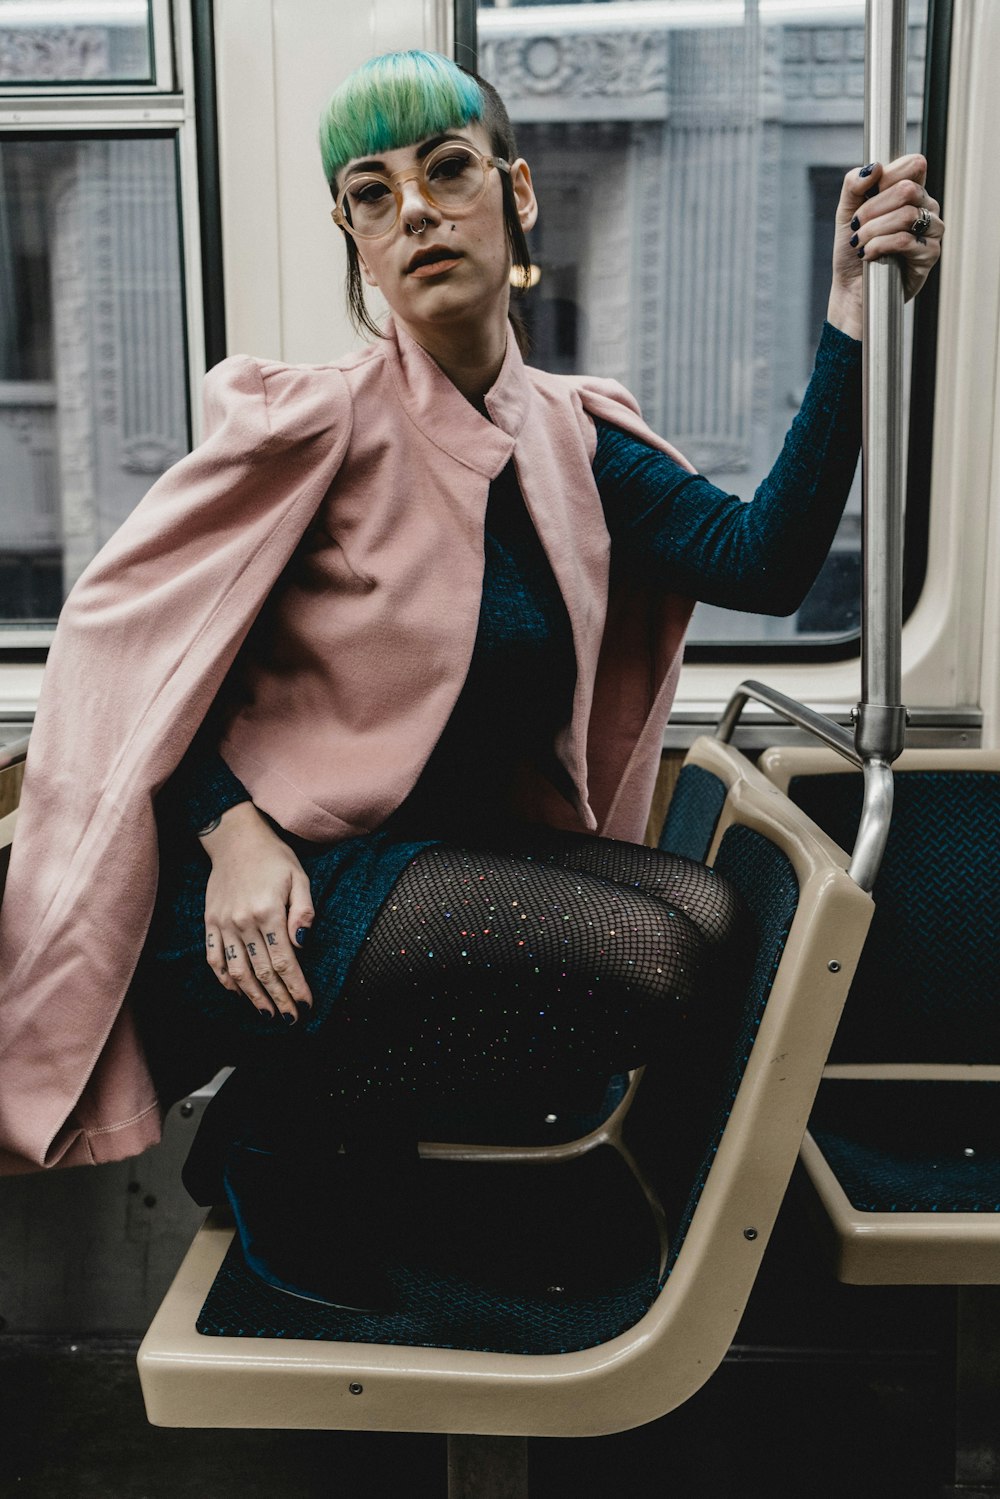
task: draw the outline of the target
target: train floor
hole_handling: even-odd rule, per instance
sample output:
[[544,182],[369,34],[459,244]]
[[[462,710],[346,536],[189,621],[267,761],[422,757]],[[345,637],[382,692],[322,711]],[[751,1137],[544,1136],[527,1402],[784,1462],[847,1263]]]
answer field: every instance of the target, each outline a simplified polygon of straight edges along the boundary
[[[698,1396],[661,1421],[622,1435],[584,1440],[534,1440],[529,1447],[531,1499],[755,1499],[938,1499],[943,1442],[938,1371],[924,1359],[810,1360],[735,1352]],[[3,1499],[235,1499],[405,1499],[445,1499],[446,1441],[443,1437],[347,1433],[233,1432],[153,1429],[146,1424],[134,1363],[135,1343],[92,1339],[76,1345],[53,1339],[10,1338],[0,1343],[0,1396],[3,1405],[0,1482]]]
[[[529,1445],[530,1499],[839,1499],[941,1499],[954,1445],[953,1386],[955,1292],[950,1288],[864,1288],[837,1285],[822,1262],[794,1191],[786,1200],[733,1348],[722,1367],[690,1401],[655,1423],[618,1435],[581,1440],[535,1439]],[[135,1365],[138,1338],[19,1333],[0,1333],[0,1499],[304,1499],[446,1499],[446,1450],[444,1437],[330,1432],[164,1430],[146,1424]]]

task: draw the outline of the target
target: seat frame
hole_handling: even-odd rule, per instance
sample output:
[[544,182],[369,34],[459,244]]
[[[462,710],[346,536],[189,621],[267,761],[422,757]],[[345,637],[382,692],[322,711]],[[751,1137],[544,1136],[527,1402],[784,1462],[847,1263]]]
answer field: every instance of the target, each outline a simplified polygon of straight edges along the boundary
[[730,746],[703,738],[688,758],[719,776],[728,790],[708,862],[728,828],[737,824],[759,831],[786,854],[800,883],[798,907],[736,1099],[676,1264],[644,1318],[610,1342],[576,1352],[541,1355],[483,1353],[457,1349],[199,1336],[195,1321],[233,1234],[212,1214],[192,1245],[139,1350],[138,1363],[149,1419],[159,1425],[473,1433],[500,1437],[597,1435],[620,1431],[654,1420],[694,1394],[721,1362],[736,1330],[791,1173],[819,1078],[871,917],[872,901],[845,873],[846,855]]

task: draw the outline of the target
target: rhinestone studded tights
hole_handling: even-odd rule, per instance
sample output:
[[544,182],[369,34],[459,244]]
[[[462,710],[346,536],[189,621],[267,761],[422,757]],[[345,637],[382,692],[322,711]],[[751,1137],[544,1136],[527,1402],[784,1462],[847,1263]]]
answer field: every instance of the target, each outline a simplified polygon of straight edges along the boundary
[[403,872],[369,930],[340,998],[324,1070],[331,1097],[351,1110],[432,1094],[439,1097],[492,1088],[501,1096],[550,1079],[617,1071],[650,1060],[663,1046],[683,1045],[685,1026],[700,1031],[709,1020],[721,969],[742,925],[740,897],[726,881],[699,864],[641,846],[601,838],[542,833],[529,847],[489,852],[438,845],[423,850]]

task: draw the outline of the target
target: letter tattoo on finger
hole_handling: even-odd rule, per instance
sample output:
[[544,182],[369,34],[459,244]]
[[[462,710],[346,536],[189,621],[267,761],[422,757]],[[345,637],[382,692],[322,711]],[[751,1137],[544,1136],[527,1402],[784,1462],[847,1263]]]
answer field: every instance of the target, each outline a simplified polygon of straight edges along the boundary
[[233,960],[236,956],[236,950],[235,946],[227,946],[225,949],[225,955],[228,960]]
[[252,958],[256,956],[256,950],[257,944],[251,942],[248,944],[247,949],[249,956]]
[[266,938],[269,945],[276,945],[278,940],[276,934],[273,932],[266,932]]

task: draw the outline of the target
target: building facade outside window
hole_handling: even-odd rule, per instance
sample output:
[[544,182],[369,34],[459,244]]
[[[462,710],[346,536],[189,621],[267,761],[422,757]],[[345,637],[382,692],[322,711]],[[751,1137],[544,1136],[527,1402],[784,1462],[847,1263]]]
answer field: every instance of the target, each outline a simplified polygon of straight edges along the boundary
[[[521,152],[531,164],[542,211],[530,245],[540,275],[522,303],[533,341],[532,361],[554,371],[582,370],[619,379],[637,395],[647,419],[720,487],[748,498],[774,458],[802,397],[825,310],[835,208],[844,171],[863,162],[864,4],[812,0],[577,0],[571,4],[483,3],[477,11],[479,72],[496,84],[511,111]],[[791,619],[741,615],[699,604],[688,640],[706,645],[850,642],[858,630],[860,582],[860,479],[856,482],[830,557],[803,608]],[[926,3],[910,0],[908,130],[910,149],[919,147],[924,73]]]
[[169,7],[156,0],[0,0],[0,510],[0,657],[42,653],[63,600],[79,574],[161,473],[191,446],[189,382],[203,369],[194,126],[185,96],[184,39],[173,34]]

